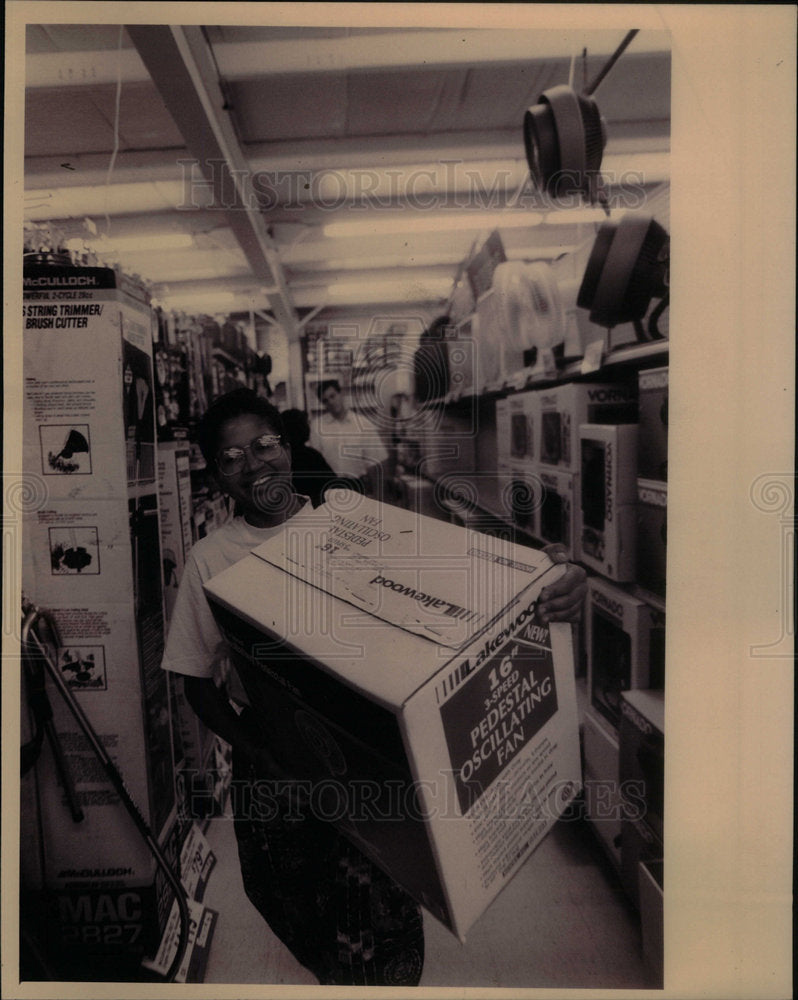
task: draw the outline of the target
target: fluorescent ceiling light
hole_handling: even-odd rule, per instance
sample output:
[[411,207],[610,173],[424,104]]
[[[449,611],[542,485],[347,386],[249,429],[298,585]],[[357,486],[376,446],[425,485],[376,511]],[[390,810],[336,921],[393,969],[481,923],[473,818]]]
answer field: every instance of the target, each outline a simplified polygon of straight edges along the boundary
[[382,233],[414,233],[422,231],[437,232],[518,227],[530,227],[540,224],[543,218],[540,213],[531,213],[522,211],[487,213],[475,211],[466,213],[441,213],[430,215],[420,212],[409,217],[405,214],[380,215],[369,220],[363,220],[329,223],[323,227],[323,236],[333,238],[375,235]]
[[103,237],[99,239],[76,239],[68,241],[71,249],[81,249],[86,246],[99,253],[120,253],[149,252],[176,249],[186,249],[194,246],[194,240],[192,235],[187,233],[163,233],[159,234],[122,236],[118,237]]
[[434,279],[421,281],[406,280],[386,282],[335,282],[327,286],[327,295],[332,299],[353,301],[419,301],[439,298],[447,295],[451,287],[451,279]]
[[200,307],[209,308],[211,304],[216,305],[228,305],[236,300],[236,296],[230,291],[216,291],[203,293],[165,293],[159,297],[160,301],[168,307],[175,307],[179,304],[189,306],[193,308]]
[[572,209],[557,209],[544,214],[541,221],[548,225],[572,225],[584,223],[600,223],[605,221],[608,217],[605,211],[601,208],[576,208]]

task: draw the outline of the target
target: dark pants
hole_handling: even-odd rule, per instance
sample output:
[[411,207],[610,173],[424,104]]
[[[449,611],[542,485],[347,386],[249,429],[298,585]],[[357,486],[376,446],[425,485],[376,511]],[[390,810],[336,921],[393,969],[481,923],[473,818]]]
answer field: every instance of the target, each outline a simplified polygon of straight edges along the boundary
[[[308,809],[294,807],[285,796],[269,797],[269,808],[263,809],[256,796],[236,795],[235,826],[243,883],[248,897],[270,927],[301,964],[314,973],[322,985],[417,986],[425,959],[422,916],[418,905],[330,824],[310,815]],[[233,779],[239,789],[256,779],[255,772],[241,756],[233,754]]]

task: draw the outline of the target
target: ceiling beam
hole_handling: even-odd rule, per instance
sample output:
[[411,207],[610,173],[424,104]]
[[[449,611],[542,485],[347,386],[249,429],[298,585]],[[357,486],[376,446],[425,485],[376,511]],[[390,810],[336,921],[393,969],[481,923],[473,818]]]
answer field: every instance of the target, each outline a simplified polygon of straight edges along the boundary
[[[619,29],[553,31],[522,29],[472,29],[464,30],[395,31],[331,38],[303,38],[288,40],[215,43],[212,50],[222,76],[230,81],[273,74],[321,73],[389,70],[406,71],[530,62],[543,59],[569,59],[585,47],[592,58],[605,57],[613,53],[626,32]],[[140,50],[124,49],[30,53],[26,60],[26,87],[31,88],[92,85],[115,83],[119,74],[124,84],[149,80],[149,65]],[[666,31],[640,31],[628,52],[639,55],[670,51],[668,35]],[[131,38],[135,31],[126,26]]]
[[[277,253],[257,204],[248,164],[242,151],[218,81],[212,54],[201,29],[195,26],[175,27],[152,25],[129,25],[128,32],[186,143],[189,157],[197,162],[197,184],[213,193],[212,207],[223,216],[234,233],[258,284],[269,287],[269,305],[291,340],[297,336],[297,316]],[[193,188],[187,187],[186,196],[190,196]]]

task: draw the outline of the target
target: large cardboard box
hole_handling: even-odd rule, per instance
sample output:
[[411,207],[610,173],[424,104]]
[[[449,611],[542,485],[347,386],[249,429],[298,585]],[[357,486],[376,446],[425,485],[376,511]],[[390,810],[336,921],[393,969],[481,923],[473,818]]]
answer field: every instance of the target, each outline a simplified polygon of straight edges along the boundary
[[539,590],[563,571],[540,552],[342,491],[335,501],[293,517],[282,532],[206,585],[206,590],[273,751],[286,768],[309,783],[309,809],[333,822],[461,939],[502,887],[512,878],[579,790],[581,782],[571,630],[569,625],[541,626],[534,617]]
[[666,595],[667,555],[667,483],[647,480],[640,478],[637,482],[638,495],[637,516],[637,583],[663,599]]
[[[27,598],[53,615],[62,643],[52,651],[54,663],[124,777],[127,786],[156,837],[165,838],[174,822],[175,804],[172,746],[165,674],[160,667],[163,639],[162,569],[155,457],[151,311],[146,291],[116,271],[102,268],[27,266],[24,271],[23,362],[23,467],[27,482],[41,498],[23,513],[22,587]],[[23,853],[39,852],[27,889],[47,892],[53,905],[51,942],[76,951],[130,952],[148,946],[147,934],[158,934],[170,907],[166,887],[157,888],[155,862],[63,699],[49,686],[56,734],[71,772],[83,820],[73,822],[50,749],[45,743],[34,774],[35,795],[27,798],[22,818]]]

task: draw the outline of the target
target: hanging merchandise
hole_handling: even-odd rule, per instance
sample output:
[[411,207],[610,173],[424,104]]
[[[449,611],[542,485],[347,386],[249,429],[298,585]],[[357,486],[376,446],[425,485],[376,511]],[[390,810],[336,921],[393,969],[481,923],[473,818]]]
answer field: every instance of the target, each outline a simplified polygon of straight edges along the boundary
[[[617,222],[608,220],[602,224],[597,234],[577,297],[577,306],[589,311],[591,322],[609,329],[624,323],[632,322],[638,341],[663,338],[656,323],[668,304],[669,244],[668,233],[652,216],[630,211]],[[661,300],[651,313],[646,329],[642,323],[651,302],[655,298]]]
[[544,262],[527,263],[518,260],[501,263],[497,266],[493,278],[493,286],[496,297],[500,333],[504,343],[509,350],[521,353],[533,348],[538,350],[551,349],[562,342],[564,334],[564,316],[562,302],[557,282],[550,266]]
[[558,85],[543,92],[535,105],[528,108],[524,115],[523,132],[527,160],[531,176],[539,191],[553,198],[568,198],[574,194],[587,196],[590,202],[604,201],[599,172],[607,139],[605,122],[592,95],[637,33],[637,28],[628,32],[617,49],[593,81],[578,94],[568,85]]
[[568,86],[560,85],[543,92],[536,103],[527,110],[524,117],[524,139],[527,159],[531,176],[539,190],[555,198],[580,193],[590,193],[595,187],[606,141],[605,124],[596,103],[590,96],[577,94]]

